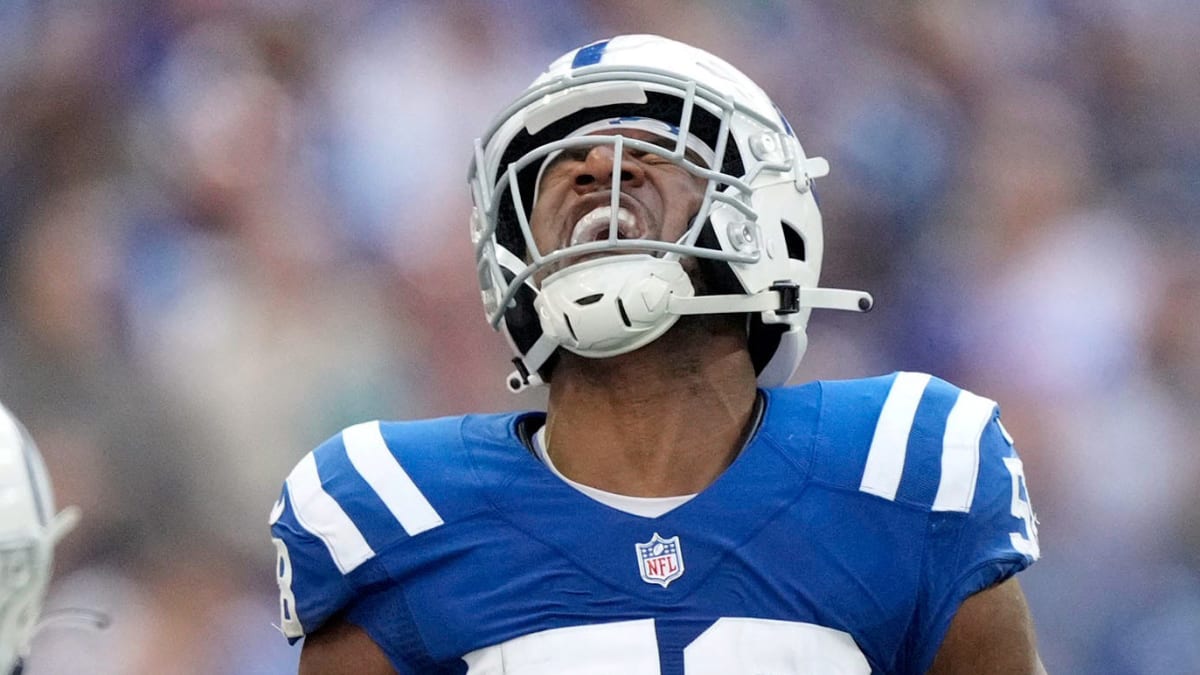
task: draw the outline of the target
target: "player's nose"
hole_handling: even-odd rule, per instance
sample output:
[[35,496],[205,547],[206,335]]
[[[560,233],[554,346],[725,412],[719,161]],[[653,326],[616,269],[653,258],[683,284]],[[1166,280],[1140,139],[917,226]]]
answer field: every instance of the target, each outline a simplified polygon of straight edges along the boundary
[[[613,174],[615,162],[615,153],[613,145],[605,143],[594,146],[587,154],[584,160],[576,168],[573,180],[573,187],[577,193],[582,194],[601,189],[613,188]],[[627,152],[622,155],[620,170],[621,188],[641,186],[645,179],[645,168]]]

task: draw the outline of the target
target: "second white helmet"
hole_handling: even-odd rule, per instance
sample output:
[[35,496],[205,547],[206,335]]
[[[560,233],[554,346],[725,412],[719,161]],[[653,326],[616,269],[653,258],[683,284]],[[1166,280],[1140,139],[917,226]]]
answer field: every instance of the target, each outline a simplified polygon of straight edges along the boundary
[[41,456],[25,428],[4,406],[0,404],[0,673],[12,673],[26,656],[36,628],[50,575],[55,544],[78,520],[78,511],[72,508],[56,513],[52,491]]

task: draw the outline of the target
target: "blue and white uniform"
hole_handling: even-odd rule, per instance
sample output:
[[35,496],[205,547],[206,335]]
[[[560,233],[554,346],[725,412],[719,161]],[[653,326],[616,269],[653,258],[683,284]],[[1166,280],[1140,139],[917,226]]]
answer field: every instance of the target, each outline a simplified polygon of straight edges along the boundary
[[412,422],[373,422],[350,427],[303,458],[289,477],[272,515],[284,632],[293,642],[339,614],[367,631],[401,673],[636,673],[682,675],[740,672],[803,673],[923,673],[929,666],[961,600],[1024,569],[1038,557],[1036,528],[1019,461],[993,402],[921,373],[898,373],[882,377],[764,390],[765,410],[758,430],[726,472],[702,493],[657,517],[638,516],[604,505],[567,484],[531,452],[518,429],[539,423],[540,413],[481,415]]

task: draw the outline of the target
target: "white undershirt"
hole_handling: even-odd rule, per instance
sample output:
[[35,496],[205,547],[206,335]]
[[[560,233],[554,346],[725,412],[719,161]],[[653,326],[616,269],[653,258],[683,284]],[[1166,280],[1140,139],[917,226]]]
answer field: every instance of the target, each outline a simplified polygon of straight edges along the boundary
[[544,425],[533,435],[532,442],[533,448],[537,456],[554,474],[568,485],[592,499],[610,507],[633,515],[650,518],[658,517],[686,503],[697,495],[693,494],[667,497],[634,497],[609,492],[575,482],[561,474],[550,458],[546,448],[545,437],[545,427]]

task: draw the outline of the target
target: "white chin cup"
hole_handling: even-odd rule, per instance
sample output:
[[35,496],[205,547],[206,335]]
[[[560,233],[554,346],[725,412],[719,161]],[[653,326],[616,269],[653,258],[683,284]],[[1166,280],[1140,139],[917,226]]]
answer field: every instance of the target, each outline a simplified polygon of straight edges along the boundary
[[633,351],[658,338],[678,320],[679,315],[667,312],[670,296],[693,297],[694,291],[690,278],[677,260],[665,260],[644,254],[611,256],[576,264],[552,274],[544,280],[534,304],[544,333],[564,348],[587,358],[605,358]]

